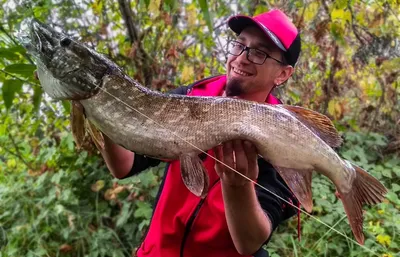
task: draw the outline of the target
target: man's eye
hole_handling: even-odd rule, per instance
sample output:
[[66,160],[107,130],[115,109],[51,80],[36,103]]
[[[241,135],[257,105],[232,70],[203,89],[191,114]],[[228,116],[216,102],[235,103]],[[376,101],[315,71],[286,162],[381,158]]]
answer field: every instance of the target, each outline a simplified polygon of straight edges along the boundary
[[257,51],[257,50],[253,52],[255,56],[260,57],[264,57],[266,54],[260,51]]
[[237,49],[241,48],[241,45],[237,43],[233,43],[232,46],[233,48]]

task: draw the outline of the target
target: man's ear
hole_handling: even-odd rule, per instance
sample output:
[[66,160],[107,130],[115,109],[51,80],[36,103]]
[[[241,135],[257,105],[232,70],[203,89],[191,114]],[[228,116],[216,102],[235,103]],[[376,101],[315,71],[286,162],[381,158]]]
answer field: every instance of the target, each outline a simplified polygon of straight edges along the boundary
[[274,81],[275,85],[279,86],[280,85],[287,81],[293,73],[294,72],[294,68],[290,65],[285,65],[287,66],[283,66],[280,70]]

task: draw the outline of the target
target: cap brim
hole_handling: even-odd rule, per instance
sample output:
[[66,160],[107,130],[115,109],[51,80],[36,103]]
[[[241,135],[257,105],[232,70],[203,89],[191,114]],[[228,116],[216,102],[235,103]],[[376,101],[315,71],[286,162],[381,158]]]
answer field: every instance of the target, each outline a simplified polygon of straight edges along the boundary
[[236,34],[240,34],[242,30],[246,27],[250,25],[254,25],[258,27],[264,32],[266,36],[270,38],[278,48],[285,52],[288,50],[283,46],[283,45],[281,41],[277,38],[275,34],[271,32],[268,28],[251,17],[242,15],[232,16],[228,21],[228,25]]

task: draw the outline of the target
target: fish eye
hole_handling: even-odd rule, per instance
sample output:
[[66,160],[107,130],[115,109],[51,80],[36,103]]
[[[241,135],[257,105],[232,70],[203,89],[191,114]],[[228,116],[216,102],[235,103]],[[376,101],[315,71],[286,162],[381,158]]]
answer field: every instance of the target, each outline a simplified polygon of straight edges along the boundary
[[60,40],[60,45],[63,47],[67,47],[71,44],[72,40],[71,39],[66,37],[67,38],[62,38],[64,39]]

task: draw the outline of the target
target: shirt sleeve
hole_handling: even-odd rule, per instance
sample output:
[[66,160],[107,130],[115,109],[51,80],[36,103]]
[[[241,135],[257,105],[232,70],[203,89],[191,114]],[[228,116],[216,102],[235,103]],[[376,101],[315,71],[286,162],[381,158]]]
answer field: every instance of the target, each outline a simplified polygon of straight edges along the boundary
[[[161,160],[157,159],[147,156],[135,153],[134,161],[131,169],[129,173],[123,178],[122,179],[130,177],[135,175],[151,167],[154,167],[158,165],[162,162]],[[168,92],[170,94],[178,94],[185,95],[187,92],[187,86],[180,86]]]
[[[291,205],[276,196],[277,195],[282,198],[296,206],[298,205],[297,200],[288,187],[284,181],[276,171],[271,164],[267,162],[260,157],[258,161],[259,167],[259,176],[257,182],[258,183],[269,190],[268,191],[256,185],[256,193],[261,206],[265,213],[270,219],[272,224],[272,232],[276,229],[280,223],[291,217],[297,213],[297,209]],[[268,238],[267,242],[270,240]]]

